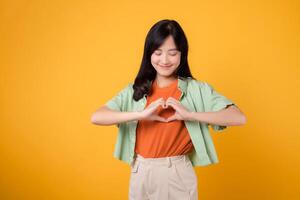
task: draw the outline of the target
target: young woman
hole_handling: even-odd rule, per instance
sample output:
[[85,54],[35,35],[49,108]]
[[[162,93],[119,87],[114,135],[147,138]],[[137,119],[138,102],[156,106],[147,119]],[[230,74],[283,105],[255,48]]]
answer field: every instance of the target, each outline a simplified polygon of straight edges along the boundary
[[219,162],[208,127],[210,124],[215,131],[220,131],[229,126],[246,124],[246,117],[232,101],[216,91],[211,85],[204,81],[196,80],[191,74],[188,63],[188,43],[184,32],[176,20],[161,20],[152,26],[146,37],[142,62],[134,83],[130,83],[104,105],[93,114],[91,119],[94,124],[101,125],[111,125],[116,124],[118,128],[118,136],[115,148],[114,157],[131,165],[131,174],[129,184],[129,200],[136,200],[182,200],[189,199],[194,200],[198,199],[197,178],[193,166],[204,166]]

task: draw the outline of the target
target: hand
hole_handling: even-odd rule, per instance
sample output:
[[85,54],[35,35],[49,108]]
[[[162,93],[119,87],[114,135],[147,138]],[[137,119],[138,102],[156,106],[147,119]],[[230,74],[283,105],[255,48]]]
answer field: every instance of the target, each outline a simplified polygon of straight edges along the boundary
[[191,118],[190,116],[191,112],[182,105],[179,101],[172,97],[169,97],[166,102],[166,107],[170,106],[175,110],[175,114],[166,119],[167,121],[168,122],[176,120],[190,120]]
[[167,119],[164,118],[159,116],[160,115],[155,114],[155,112],[159,106],[162,106],[164,109],[164,105],[165,103],[163,98],[160,98],[154,101],[150,104],[142,111],[141,110],[141,115],[140,120],[149,120],[154,121],[167,122]]

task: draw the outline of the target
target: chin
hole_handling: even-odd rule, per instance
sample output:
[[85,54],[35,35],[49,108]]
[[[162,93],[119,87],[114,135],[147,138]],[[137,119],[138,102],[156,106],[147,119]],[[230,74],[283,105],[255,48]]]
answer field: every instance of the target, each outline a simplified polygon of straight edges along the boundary
[[163,72],[157,72],[160,76],[169,77],[173,75],[173,71],[172,73],[168,72],[169,73]]

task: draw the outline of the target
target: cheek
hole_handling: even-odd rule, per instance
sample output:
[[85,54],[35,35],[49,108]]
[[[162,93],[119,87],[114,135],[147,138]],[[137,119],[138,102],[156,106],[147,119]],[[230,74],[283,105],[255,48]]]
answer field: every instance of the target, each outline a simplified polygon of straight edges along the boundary
[[174,57],[171,58],[172,63],[180,63],[180,56],[176,56]]
[[151,58],[151,62],[154,63],[158,63],[159,61],[159,57],[154,55],[154,57],[152,54]]

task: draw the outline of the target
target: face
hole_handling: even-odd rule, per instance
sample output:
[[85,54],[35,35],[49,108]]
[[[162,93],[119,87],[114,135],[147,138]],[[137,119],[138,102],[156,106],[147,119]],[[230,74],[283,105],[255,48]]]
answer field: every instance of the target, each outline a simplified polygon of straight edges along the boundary
[[159,76],[169,77],[173,75],[175,70],[177,69],[180,63],[181,53],[179,50],[177,50],[172,36],[168,36],[162,45],[152,53],[151,58],[151,62],[156,71]]

